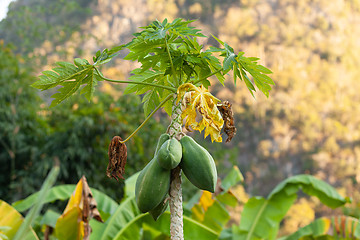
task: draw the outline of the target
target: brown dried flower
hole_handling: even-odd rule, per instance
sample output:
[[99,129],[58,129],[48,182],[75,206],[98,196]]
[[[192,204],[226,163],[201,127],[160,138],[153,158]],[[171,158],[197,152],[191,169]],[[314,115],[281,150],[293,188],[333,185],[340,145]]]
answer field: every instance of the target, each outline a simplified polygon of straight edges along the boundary
[[123,139],[119,136],[114,136],[109,146],[108,157],[109,155],[109,163],[107,167],[106,173],[109,178],[115,178],[117,181],[119,178],[124,179],[123,175],[125,172],[125,168],[127,157],[127,148],[125,144],[126,143],[121,143],[119,142]]
[[226,140],[226,142],[230,142],[236,133],[236,128],[234,124],[233,112],[232,111],[231,106],[232,106],[230,102],[229,101],[225,101],[217,105],[217,107],[221,114],[224,121],[224,131],[227,135],[228,137]]

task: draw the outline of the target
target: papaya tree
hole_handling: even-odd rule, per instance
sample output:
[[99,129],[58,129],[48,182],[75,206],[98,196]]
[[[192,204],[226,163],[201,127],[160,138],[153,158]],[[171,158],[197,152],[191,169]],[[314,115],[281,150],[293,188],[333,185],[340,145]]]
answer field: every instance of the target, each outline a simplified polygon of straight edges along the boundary
[[[258,63],[259,58],[251,57],[245,57],[243,52],[236,53],[232,47],[214,36],[219,45],[206,48],[198,42],[198,38],[206,37],[197,29],[189,25],[194,22],[178,18],[172,22],[164,21],[154,21],[150,25],[143,27],[141,31],[134,34],[134,38],[128,43],[97,52],[92,63],[85,59],[75,58],[74,64],[67,62],[56,62],[57,66],[51,70],[43,71],[38,80],[32,86],[42,90],[46,90],[62,85],[52,97],[51,107],[55,106],[79,91],[90,101],[94,93],[96,85],[101,81],[127,84],[123,94],[135,93],[143,96],[142,100],[144,112],[147,117],[141,125],[129,136],[124,140],[118,136],[114,137],[109,146],[109,164],[107,170],[107,175],[116,179],[123,178],[127,156],[125,143],[144,126],[151,117],[162,107],[171,119],[166,133],[161,135],[153,158],[140,173],[135,188],[137,204],[141,212],[149,212],[156,219],[163,211],[169,202],[171,215],[170,231],[172,239],[183,239],[183,212],[182,205],[181,172],[197,187],[211,192],[215,191],[217,176],[215,163],[208,151],[182,132],[182,124],[185,119],[185,127],[188,131],[197,130],[201,133],[204,129],[204,137],[210,136],[212,142],[222,142],[222,128],[229,142],[236,132],[231,109],[231,103],[218,99],[209,92],[210,83],[209,78],[215,76],[220,83],[224,86],[225,76],[231,71],[235,85],[239,78],[249,90],[250,94],[254,96],[255,86],[268,98],[271,87],[274,83],[268,75],[271,71]],[[112,60],[120,51],[127,49],[128,53],[124,60],[136,61],[140,63],[140,67],[133,70],[128,80],[116,80],[105,77],[100,70],[100,66],[105,64]]]

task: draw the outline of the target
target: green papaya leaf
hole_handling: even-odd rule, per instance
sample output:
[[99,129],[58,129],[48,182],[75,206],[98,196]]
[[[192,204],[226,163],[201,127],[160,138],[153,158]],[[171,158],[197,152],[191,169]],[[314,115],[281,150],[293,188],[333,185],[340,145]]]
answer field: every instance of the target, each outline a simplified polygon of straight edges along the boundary
[[74,60],[74,64],[67,62],[57,62],[57,67],[53,68],[52,71],[43,71],[38,80],[30,86],[43,90],[47,90],[58,86],[62,86],[56,93],[52,95],[53,100],[50,106],[50,108],[60,103],[75,93],[82,85],[86,84],[86,86],[82,89],[81,93],[85,93],[86,98],[90,101],[94,93],[97,82],[102,80],[96,72],[94,66],[90,65],[88,61],[84,59],[77,58]]
[[[48,194],[44,200],[44,204],[45,203],[53,202],[57,200],[65,200],[69,199],[74,190],[76,185],[72,184],[70,185],[61,185],[53,187],[50,189]],[[91,188],[91,190],[97,203],[97,207],[100,211],[111,214],[115,212],[118,206],[118,205],[115,201],[105,194],[95,189]],[[35,204],[36,200],[38,196],[39,192],[32,194],[26,198],[18,201],[11,205],[20,212],[25,211]]]
[[296,199],[297,197],[297,193],[301,188],[307,195],[316,196],[324,204],[333,208],[344,205],[348,200],[339,195],[333,187],[326,183],[309,175],[299,175],[287,179],[279,184],[269,195],[267,199],[260,197],[252,197],[245,205],[240,219],[246,219],[246,221],[242,221],[234,233],[234,239],[273,239],[276,237],[280,222]]
[[308,225],[300,229],[294,233],[288,236],[282,238],[282,240],[292,240],[307,239],[312,238],[310,239],[315,239],[326,236],[331,236],[335,239],[360,239],[360,222],[358,219],[348,216],[338,216],[334,217],[328,218],[325,217],[317,219]]
[[[164,212],[164,214],[155,222],[152,218],[148,213],[139,215],[130,222],[115,236],[114,240],[138,240],[142,239],[142,230],[145,225],[148,230],[150,226],[155,230],[162,233],[162,235],[171,236],[169,231],[170,227],[170,212]],[[188,217],[184,216],[184,239],[191,239],[202,240],[217,239],[218,235],[216,232],[202,224]]]
[[[0,234],[7,237],[9,239],[13,239],[14,237],[24,220],[24,219],[20,213],[14,208],[12,206],[1,200],[0,201],[0,224],[1,228],[0,230]],[[24,238],[24,240],[39,240],[39,239],[34,231],[31,227],[29,227],[26,232],[26,234]]]

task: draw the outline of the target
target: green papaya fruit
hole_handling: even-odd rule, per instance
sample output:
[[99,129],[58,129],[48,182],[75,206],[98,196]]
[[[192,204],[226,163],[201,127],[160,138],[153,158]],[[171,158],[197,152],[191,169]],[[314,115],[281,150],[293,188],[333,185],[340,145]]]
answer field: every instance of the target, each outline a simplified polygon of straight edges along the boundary
[[192,138],[188,136],[185,136],[181,138],[180,142],[182,146],[182,159],[180,165],[185,175],[191,183],[200,189],[209,191],[214,192],[216,187],[217,179],[217,172],[215,163],[212,157],[208,151],[200,145]]
[[177,139],[173,138],[171,138],[163,143],[163,145],[162,145],[157,153],[157,160],[160,166],[164,168],[169,170],[173,169],[178,166],[181,160],[182,156],[182,147],[180,143]]
[[158,140],[155,152],[154,156],[155,155],[156,155],[161,147],[165,141],[169,140],[170,138],[169,134],[165,133],[164,133],[161,135],[160,136]]
[[167,194],[163,200],[162,200],[160,204],[153,209],[149,211],[149,213],[153,218],[156,222],[157,220],[167,208],[169,203],[169,201],[165,200],[167,198]]
[[140,211],[144,213],[149,211],[153,209],[160,204],[165,197],[169,190],[170,184],[170,171],[160,167],[156,159],[156,155],[145,167],[140,173],[137,179],[135,187],[135,196],[136,202]]

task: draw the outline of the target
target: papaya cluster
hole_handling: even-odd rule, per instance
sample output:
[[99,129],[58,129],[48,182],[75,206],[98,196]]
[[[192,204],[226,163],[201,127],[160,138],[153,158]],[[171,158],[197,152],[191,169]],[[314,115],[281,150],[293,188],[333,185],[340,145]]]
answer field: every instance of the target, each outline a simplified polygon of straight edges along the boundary
[[168,205],[167,200],[170,186],[171,170],[180,166],[185,175],[189,180],[193,184],[200,189],[214,192],[217,180],[217,173],[214,160],[208,151],[200,145],[193,139],[189,136],[182,137],[180,141],[174,138],[170,138],[169,134],[162,134],[159,138],[153,159],[148,163],[140,173],[136,181],[135,194],[136,202],[141,212],[149,212],[155,221],[166,209]]

